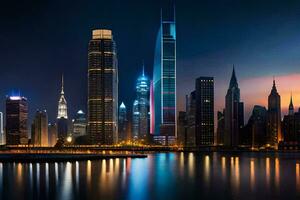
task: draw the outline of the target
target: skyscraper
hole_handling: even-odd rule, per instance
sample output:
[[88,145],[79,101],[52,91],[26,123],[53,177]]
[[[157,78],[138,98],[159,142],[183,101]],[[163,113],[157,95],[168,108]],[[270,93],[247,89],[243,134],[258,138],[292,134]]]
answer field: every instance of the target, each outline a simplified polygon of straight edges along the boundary
[[149,111],[149,92],[150,86],[149,80],[146,75],[145,77],[144,69],[144,65],[142,75],[138,77],[136,85],[136,91],[138,104],[139,120],[139,124],[138,137],[139,139],[143,139],[146,138],[149,133],[150,129],[149,128],[149,118],[150,120]]
[[268,98],[268,105],[267,124],[267,145],[269,145],[272,147],[277,148],[280,141],[282,141],[281,130],[281,100],[280,96],[277,91],[275,80],[273,80],[273,84],[271,92]]
[[195,131],[196,144],[197,146],[202,145],[213,145],[214,143],[214,81],[213,77],[199,77],[196,81],[196,133]]
[[6,144],[9,145],[28,144],[28,105],[27,100],[25,97],[17,96],[10,96],[6,98]]
[[118,131],[119,131],[118,134],[118,142],[121,142],[127,140],[127,127],[128,123],[127,116],[127,110],[125,104],[122,102],[119,108],[119,115],[118,124],[119,122]]
[[57,125],[54,123],[49,123],[48,126],[48,131],[49,139],[48,137],[49,142],[49,146],[54,147],[56,145],[58,138],[57,129]]
[[61,89],[60,98],[58,104],[57,124],[57,130],[59,139],[64,140],[65,137],[66,139],[68,132],[68,123],[67,106],[67,102],[64,95],[64,80],[62,75]]
[[91,144],[112,144],[117,142],[118,108],[118,73],[117,62],[116,45],[111,30],[98,29],[92,31],[92,38],[89,43],[88,52],[88,132]]
[[137,100],[135,100],[133,104],[132,115],[132,138],[134,139],[138,139],[139,133],[139,121],[140,117],[138,116],[140,116],[139,109],[139,105]]
[[30,131],[32,131],[31,140],[35,147],[36,146],[49,146],[48,137],[48,118],[46,110],[42,111],[37,110],[37,111],[34,118],[33,125],[33,129]]
[[224,145],[224,141],[225,127],[224,112],[225,112],[223,109],[223,112],[219,111],[217,113],[217,118],[218,122],[217,127],[217,144],[220,145]]
[[176,137],[176,80],[176,30],[175,13],[175,9],[173,14],[166,12],[161,14],[161,19],[160,26],[157,37],[155,53],[154,64],[153,82],[154,100],[154,118],[151,119],[154,120],[154,132],[155,136],[154,139],[161,140],[165,140],[161,136],[165,137],[165,139],[172,140]]
[[236,147],[239,145],[239,141],[240,129],[243,127],[244,123],[244,106],[242,102],[240,102],[240,91],[236,77],[234,67],[233,68],[232,74],[225,100],[225,128],[224,145],[227,146],[232,147]]

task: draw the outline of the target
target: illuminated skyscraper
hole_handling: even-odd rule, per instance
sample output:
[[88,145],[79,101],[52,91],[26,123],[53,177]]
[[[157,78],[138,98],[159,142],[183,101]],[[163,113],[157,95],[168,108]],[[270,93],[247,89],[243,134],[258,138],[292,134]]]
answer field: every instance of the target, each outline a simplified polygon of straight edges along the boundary
[[213,145],[214,143],[214,81],[213,77],[199,77],[196,81],[196,130],[195,134],[196,144],[197,146],[204,145]]
[[48,137],[49,142],[49,146],[51,146],[52,147],[56,145],[58,138],[57,129],[57,125],[55,123],[52,123],[48,124],[48,131],[49,139]]
[[64,80],[62,75],[61,95],[58,103],[58,107],[57,124],[57,130],[59,139],[63,140],[63,139],[67,137],[68,133],[68,123],[67,106],[67,102],[64,95]]
[[145,75],[144,71],[144,67],[143,66],[143,71],[141,76],[138,77],[136,85],[136,89],[138,105],[139,118],[138,137],[140,139],[146,138],[149,133],[149,117],[150,119],[149,112],[149,92],[150,86],[149,79]]
[[27,100],[25,97],[15,96],[10,96],[6,98],[6,144],[11,145],[24,144],[28,144],[28,105]]
[[152,118],[150,119],[154,120],[154,130],[155,138],[162,140],[161,136],[168,138],[167,143],[171,138],[175,139],[176,135],[176,68],[176,30],[175,13],[175,9],[172,16],[166,16],[170,13],[161,13],[161,19],[160,26],[157,37],[155,53],[154,64],[153,82],[154,96],[154,119]]
[[3,118],[3,114],[4,113],[0,112],[0,145],[2,145],[6,143],[5,140],[4,129]]
[[232,147],[236,147],[240,144],[239,143],[240,138],[239,137],[241,128],[244,126],[244,106],[242,102],[240,102],[240,91],[236,77],[234,67],[233,70],[228,90],[226,95],[225,102],[225,128],[224,145],[227,146]]
[[116,47],[111,30],[99,29],[92,31],[92,38],[89,43],[88,52],[88,132],[91,144],[112,144],[117,142],[117,137],[118,129],[117,131],[118,117],[118,75],[117,60]]
[[61,94],[58,105],[58,112],[57,119],[63,118],[67,119],[68,118],[67,113],[67,102],[64,96],[64,80],[62,75],[62,79],[61,82],[62,80],[61,90]]
[[47,112],[45,111],[40,111],[38,110],[35,115],[32,128],[33,128],[31,138],[31,140],[35,147],[36,146],[49,146],[48,137],[48,119]]
[[268,105],[267,124],[267,144],[271,146],[272,147],[276,148],[278,147],[278,143],[283,139],[281,135],[281,100],[280,96],[277,91],[275,80],[273,80],[273,84],[271,92],[268,98]]
[[119,122],[118,131],[119,131],[118,134],[118,142],[125,141],[127,138],[127,127],[128,123],[127,116],[127,110],[125,104],[122,102],[119,108],[119,115],[118,124]]
[[133,104],[132,117],[132,135],[133,139],[138,139],[139,133],[139,121],[140,117],[138,116],[140,116],[139,109],[139,105],[137,100],[135,100]]

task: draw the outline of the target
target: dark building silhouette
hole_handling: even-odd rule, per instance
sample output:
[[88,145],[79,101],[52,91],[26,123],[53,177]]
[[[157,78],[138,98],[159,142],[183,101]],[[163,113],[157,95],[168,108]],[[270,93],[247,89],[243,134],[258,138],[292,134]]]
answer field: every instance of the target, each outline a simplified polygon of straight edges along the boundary
[[291,98],[289,107],[289,111],[288,115],[285,115],[282,122],[282,131],[284,142],[286,146],[297,143],[300,144],[300,108],[298,112],[294,112],[294,108],[293,104],[292,97]]
[[267,146],[274,147],[272,148],[277,148],[280,141],[282,141],[281,130],[281,103],[280,96],[277,91],[276,87],[275,80],[273,80],[273,84],[271,92],[268,98],[268,105],[267,124]]
[[236,77],[234,67],[233,70],[228,90],[226,95],[225,102],[225,128],[224,145],[226,146],[233,147],[237,147],[239,144],[239,137],[241,128],[244,126],[244,105],[240,100],[240,91]]
[[249,119],[247,125],[242,129],[241,138],[241,144],[251,147],[255,148],[259,148],[265,145],[266,143],[267,122],[267,110],[264,106],[255,105],[253,109],[252,114]]
[[48,124],[48,129],[49,141],[49,145],[50,147],[54,147],[56,145],[58,138],[57,129],[57,125],[55,123],[52,123]]
[[6,98],[6,144],[9,145],[28,144],[28,105],[27,100],[25,97],[15,96],[10,96]]
[[224,113],[225,112],[223,109],[223,112],[218,111],[217,114],[217,144],[220,145],[224,145],[225,124]]
[[118,124],[118,77],[117,58],[116,45],[111,30],[98,29],[92,31],[92,38],[89,43],[88,50],[88,135],[89,135],[91,144],[103,144],[110,145],[117,142]]
[[214,141],[214,81],[213,77],[199,77],[196,81],[196,121],[195,125],[196,125],[195,135],[196,143],[197,146],[202,145],[213,145]]
[[187,132],[188,128],[187,123],[187,113],[184,111],[179,111],[177,125],[177,136],[178,144],[183,146],[187,146]]

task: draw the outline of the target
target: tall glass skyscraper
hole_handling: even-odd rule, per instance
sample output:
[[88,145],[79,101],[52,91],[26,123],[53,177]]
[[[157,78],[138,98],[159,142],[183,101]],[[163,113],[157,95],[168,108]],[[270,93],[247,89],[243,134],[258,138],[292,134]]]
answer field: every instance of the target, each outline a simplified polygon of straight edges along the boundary
[[174,138],[176,137],[176,29],[175,14],[175,10],[170,16],[169,13],[161,13],[161,19],[160,26],[157,37],[155,53],[154,64],[153,82],[154,98],[154,118],[150,118],[154,121],[154,130],[154,135],[158,138],[160,138],[156,136],[170,136]]
[[15,96],[10,96],[6,98],[6,144],[10,145],[27,144],[28,144],[28,105],[27,100],[25,97]]
[[127,123],[128,125],[127,116],[127,110],[125,104],[122,102],[119,108],[119,112],[118,123],[119,123],[118,130],[118,142],[126,141],[127,139]]
[[118,75],[117,60],[116,47],[111,30],[99,29],[92,31],[92,38],[89,43],[88,52],[88,132],[91,144],[105,144],[109,145],[117,142],[118,108]]
[[37,112],[36,112],[32,126],[32,132],[31,139],[32,143],[36,146],[45,146],[43,147],[49,146],[48,137],[48,116],[46,110],[43,111],[37,110]]
[[137,100],[135,100],[133,104],[132,113],[132,138],[134,139],[138,139],[139,131],[139,114],[140,116],[139,109],[139,105]]

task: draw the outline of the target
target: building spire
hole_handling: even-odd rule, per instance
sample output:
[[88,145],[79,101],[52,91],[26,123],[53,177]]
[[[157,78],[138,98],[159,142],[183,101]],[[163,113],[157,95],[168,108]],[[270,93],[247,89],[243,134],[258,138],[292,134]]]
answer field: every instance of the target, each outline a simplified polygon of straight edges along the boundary
[[143,64],[142,69],[143,67],[142,71],[142,75],[145,76],[144,69],[144,61],[143,59]]
[[275,78],[273,75],[273,84],[272,88],[271,93],[277,93],[276,82],[275,83]]
[[289,115],[293,115],[294,113],[294,109],[292,97],[292,92],[291,94],[289,108]]
[[237,78],[236,79],[235,68],[233,64],[233,69],[231,78],[229,88],[238,87]]
[[63,96],[64,92],[64,78],[62,73],[61,82],[61,93]]

